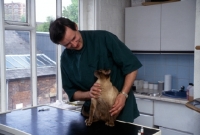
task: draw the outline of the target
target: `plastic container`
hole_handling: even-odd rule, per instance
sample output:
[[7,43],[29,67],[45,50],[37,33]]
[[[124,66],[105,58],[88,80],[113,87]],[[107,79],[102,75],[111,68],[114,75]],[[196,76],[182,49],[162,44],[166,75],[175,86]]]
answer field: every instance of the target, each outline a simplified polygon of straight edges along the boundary
[[142,89],[143,87],[144,80],[139,80],[139,84],[138,82],[139,86],[139,89]]
[[139,88],[139,80],[135,80],[134,83],[134,85],[137,91]]
[[148,81],[144,81],[143,85],[143,89],[148,89]]
[[162,81],[158,81],[158,88],[159,92],[162,92],[164,89],[164,82]]
[[154,84],[150,83],[149,82],[148,87],[150,90],[153,90],[153,85]]

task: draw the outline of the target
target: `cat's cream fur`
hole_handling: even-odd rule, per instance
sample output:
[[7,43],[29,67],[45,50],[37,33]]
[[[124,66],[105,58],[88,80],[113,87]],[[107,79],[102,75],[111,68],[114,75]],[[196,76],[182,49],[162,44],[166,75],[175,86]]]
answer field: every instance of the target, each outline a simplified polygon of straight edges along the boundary
[[99,83],[101,87],[102,91],[101,90],[101,95],[97,98],[92,98],[91,101],[89,116],[89,118],[85,121],[87,126],[90,126],[93,122],[101,120],[106,122],[105,124],[109,126],[114,126],[114,121],[116,120],[116,116],[111,116],[109,112],[109,111],[114,103],[116,98],[119,93],[116,87],[112,85],[111,81],[110,80],[110,70],[99,70],[95,72],[94,75],[98,78],[97,83]]

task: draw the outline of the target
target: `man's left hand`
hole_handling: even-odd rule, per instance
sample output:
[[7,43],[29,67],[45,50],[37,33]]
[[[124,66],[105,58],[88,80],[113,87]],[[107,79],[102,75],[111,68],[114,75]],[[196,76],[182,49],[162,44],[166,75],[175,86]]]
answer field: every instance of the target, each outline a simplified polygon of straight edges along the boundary
[[126,99],[126,98],[123,94],[119,94],[116,99],[114,104],[109,112],[111,113],[111,116],[115,116],[113,115],[118,116],[121,111],[125,105]]

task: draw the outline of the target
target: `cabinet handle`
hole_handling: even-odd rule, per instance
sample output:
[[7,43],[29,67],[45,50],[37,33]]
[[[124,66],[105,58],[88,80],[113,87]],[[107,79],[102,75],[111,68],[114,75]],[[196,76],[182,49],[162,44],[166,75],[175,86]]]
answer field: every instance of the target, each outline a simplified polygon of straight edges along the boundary
[[200,50],[200,45],[198,45],[194,48],[197,50]]

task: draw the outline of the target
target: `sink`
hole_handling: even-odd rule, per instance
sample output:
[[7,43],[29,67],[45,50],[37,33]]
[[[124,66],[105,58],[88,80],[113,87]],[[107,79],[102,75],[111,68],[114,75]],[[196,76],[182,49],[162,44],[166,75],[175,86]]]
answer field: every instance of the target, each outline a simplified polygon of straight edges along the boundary
[[164,91],[162,94],[169,97],[176,98],[186,98],[187,97],[186,92],[187,91]]

